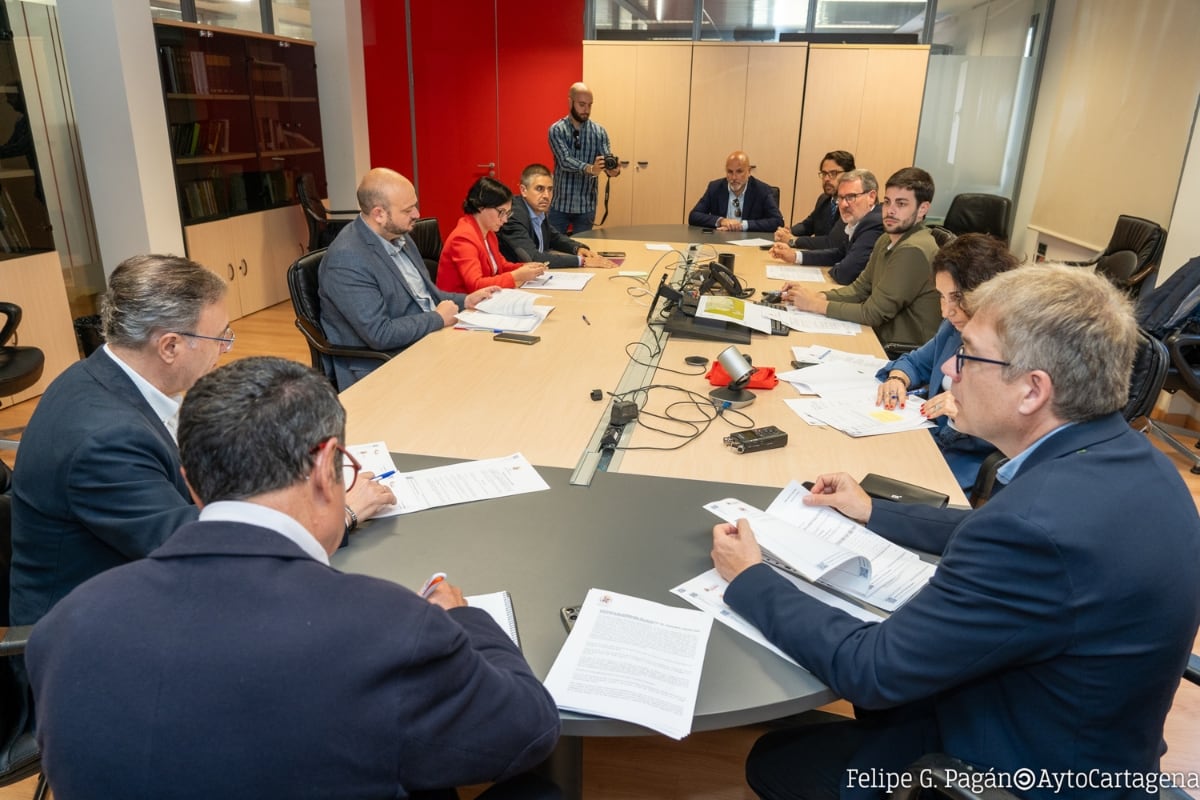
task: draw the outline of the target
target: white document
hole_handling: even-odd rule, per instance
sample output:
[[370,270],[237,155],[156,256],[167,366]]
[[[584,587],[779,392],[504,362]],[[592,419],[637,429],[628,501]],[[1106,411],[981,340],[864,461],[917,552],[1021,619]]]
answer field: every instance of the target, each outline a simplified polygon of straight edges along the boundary
[[820,314],[789,309],[787,316],[783,319],[784,323],[793,329],[808,333],[843,335],[856,335],[861,332],[862,326],[856,323],[833,319]]
[[510,331],[528,333],[539,327],[553,309],[553,306],[533,306],[531,315],[512,315],[494,314],[477,310],[465,309],[456,314],[458,322],[454,327],[464,330],[490,330],[494,332]]
[[737,240],[727,240],[725,244],[742,247],[753,247],[770,246],[774,241],[759,237],[761,238],[749,238]]
[[490,593],[463,597],[468,605],[486,611],[517,646],[521,646],[510,593],[506,591],[498,591]]
[[[740,634],[765,647],[791,663],[800,666],[796,661],[769,641],[754,625],[731,609],[724,601],[723,596],[729,585],[714,568],[673,588],[672,592]],[[882,612],[875,612],[852,603],[836,595],[786,572],[781,575],[803,593],[866,622],[877,622],[883,618]]]
[[803,406],[802,415],[818,419],[820,423],[837,429],[855,438],[867,436],[890,434],[935,426],[932,422],[921,415],[919,402],[909,402],[903,407],[898,406],[890,410],[875,404],[875,394],[872,390],[869,395],[864,396],[859,393],[831,395]]
[[543,683],[560,709],[629,721],[680,740],[690,732],[712,618],[701,612],[673,607],[630,596],[594,588],[589,591],[575,624]]
[[771,319],[768,313],[775,310],[737,298],[726,296],[705,295],[700,297],[695,316],[699,318],[704,318],[729,322],[768,334],[771,332]]
[[886,359],[874,356],[837,350],[819,345],[811,345],[806,347],[796,346],[792,348],[793,358],[797,361],[819,363],[837,361],[855,365],[868,370],[873,374],[890,362]]
[[537,288],[546,290],[577,291],[583,290],[594,276],[594,273],[573,271],[547,271],[537,278],[523,284],[523,288]]
[[835,395],[852,395],[857,394],[874,399],[877,391],[878,382],[875,376],[876,370],[840,360],[829,360],[810,366],[778,373],[777,377],[793,385],[800,394]]
[[[765,551],[796,574],[889,612],[906,602],[924,586],[935,571],[935,566],[827,507],[803,505],[802,499],[809,491],[793,480],[776,498],[765,512],[732,499],[706,504],[706,509],[728,522],[735,522],[740,516],[748,519]],[[851,559],[836,555],[833,547],[857,558]],[[819,540],[823,545],[813,545],[812,540]],[[810,577],[819,571],[819,577]]]
[[773,279],[797,282],[824,282],[825,278],[821,268],[809,266],[771,264],[766,267],[766,275],[768,279]]
[[476,304],[476,310],[490,314],[516,316],[527,316],[533,314],[536,300],[547,296],[532,293],[519,289],[502,289],[486,299]]
[[671,251],[674,249],[670,244],[647,242],[645,246],[647,250],[656,251]]
[[[546,490],[550,488],[523,455],[519,453],[504,457],[472,461],[404,473],[397,472],[378,481],[391,488],[397,498],[397,503],[382,510],[375,516],[382,517],[410,513],[432,508]],[[395,468],[384,442],[346,446],[363,466],[379,475]]]

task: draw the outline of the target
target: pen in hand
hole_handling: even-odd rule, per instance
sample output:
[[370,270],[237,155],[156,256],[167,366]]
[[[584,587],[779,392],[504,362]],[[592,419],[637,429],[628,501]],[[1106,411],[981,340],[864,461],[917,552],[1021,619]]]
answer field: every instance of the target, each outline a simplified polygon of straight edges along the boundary
[[373,477],[371,480],[378,481],[390,477],[396,473],[396,470],[390,470]]
[[432,575],[423,585],[419,593],[422,598],[428,598],[435,589],[437,585],[446,580],[447,575],[443,572],[437,572]]

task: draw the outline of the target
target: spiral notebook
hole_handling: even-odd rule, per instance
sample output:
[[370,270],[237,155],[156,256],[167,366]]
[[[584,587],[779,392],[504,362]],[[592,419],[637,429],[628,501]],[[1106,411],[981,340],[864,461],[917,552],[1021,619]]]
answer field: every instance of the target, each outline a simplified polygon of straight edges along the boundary
[[517,646],[521,647],[518,633],[515,615],[513,609],[511,595],[506,591],[499,591],[485,594],[468,596],[465,599],[469,606],[482,609],[490,615]]

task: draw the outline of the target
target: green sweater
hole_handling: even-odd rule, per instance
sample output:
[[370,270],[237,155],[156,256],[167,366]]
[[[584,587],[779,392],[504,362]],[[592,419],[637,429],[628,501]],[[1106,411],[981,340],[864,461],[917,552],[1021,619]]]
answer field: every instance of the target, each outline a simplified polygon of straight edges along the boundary
[[931,261],[938,247],[930,232],[921,223],[906,232],[894,245],[886,233],[877,240],[865,269],[851,285],[825,291],[829,304],[826,313],[828,317],[872,326],[882,343],[922,344],[933,337],[941,321],[940,301],[932,280]]

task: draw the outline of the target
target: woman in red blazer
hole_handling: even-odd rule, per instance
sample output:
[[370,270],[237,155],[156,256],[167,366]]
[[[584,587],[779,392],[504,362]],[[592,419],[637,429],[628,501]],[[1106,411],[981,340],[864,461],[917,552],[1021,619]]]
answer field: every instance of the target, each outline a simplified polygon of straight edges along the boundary
[[513,196],[508,187],[491,177],[483,176],[470,189],[463,205],[464,214],[444,243],[437,270],[437,286],[446,292],[469,293],[486,286],[499,286],[503,288],[514,288],[542,274],[547,265],[536,263],[515,263],[506,260],[500,253],[496,233],[507,220],[511,212]]

